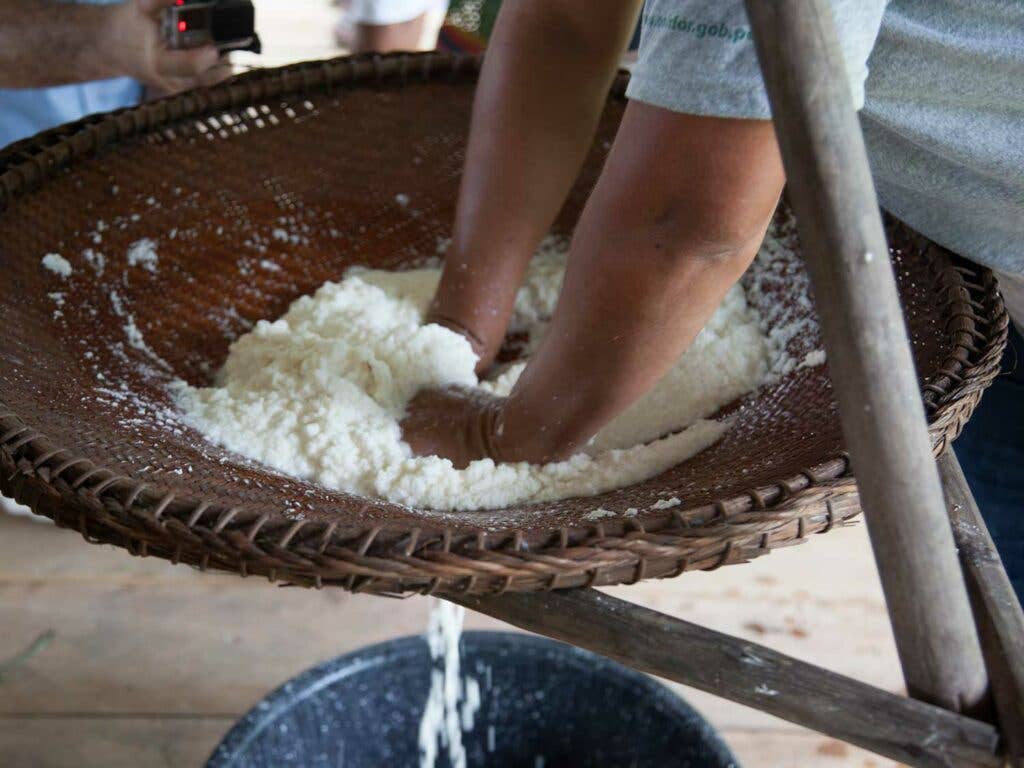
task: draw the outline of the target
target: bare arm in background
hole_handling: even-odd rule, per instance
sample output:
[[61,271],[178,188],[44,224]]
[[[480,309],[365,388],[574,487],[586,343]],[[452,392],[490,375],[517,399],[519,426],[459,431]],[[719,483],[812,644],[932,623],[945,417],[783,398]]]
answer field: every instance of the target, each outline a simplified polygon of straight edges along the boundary
[[[423,392],[412,402],[402,430],[415,453],[444,455],[459,466],[486,455],[501,461],[541,462],[561,459],[579,451],[600,428],[650,389],[678,358],[755,255],[785,182],[771,122],[687,116],[635,102],[629,105],[605,169],[581,217],[571,247],[565,283],[549,331],[508,399],[470,398],[456,390]],[[549,226],[578,166],[565,162],[545,180],[533,167],[546,139],[504,135],[502,122],[491,115],[541,112],[540,100],[570,99],[576,83],[562,81],[538,94],[526,87],[495,93],[491,76],[478,99],[498,101],[484,112],[476,108],[458,217],[468,243],[476,237],[479,247],[455,251],[474,281],[453,280],[448,264],[435,303],[435,314],[455,313],[467,332],[475,336],[486,363],[501,338],[529,250]],[[577,40],[536,40],[536,46],[560,47],[575,60],[574,73],[594,65],[591,51]],[[506,163],[506,174],[490,188],[468,185],[470,175],[487,173],[477,167]],[[605,92],[594,90],[584,114],[596,116],[603,107]],[[497,208],[493,218],[461,218],[476,205]],[[550,132],[581,130],[579,122],[566,127],[553,117],[543,129]],[[515,70],[533,57],[524,54],[513,67],[514,52],[503,65]],[[512,156],[525,173],[507,167]],[[496,137],[481,143],[478,133]],[[538,14],[539,4],[528,4]]]
[[0,88],[34,88],[128,76],[148,86],[170,92],[190,87],[219,65],[218,51],[213,46],[181,51],[167,50],[159,38],[158,20],[161,8],[173,4],[174,0],[133,0],[111,5],[82,4],[47,0],[0,0]]
[[351,53],[406,51],[418,50],[427,20],[428,14],[424,13],[407,21],[388,24],[375,24],[359,23],[355,25],[354,38],[351,48]]

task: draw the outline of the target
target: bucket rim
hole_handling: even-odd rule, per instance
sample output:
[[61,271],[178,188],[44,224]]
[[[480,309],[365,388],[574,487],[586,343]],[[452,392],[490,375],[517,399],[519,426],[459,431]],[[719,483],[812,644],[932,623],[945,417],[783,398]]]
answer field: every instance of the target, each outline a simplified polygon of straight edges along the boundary
[[[214,748],[204,768],[241,768],[238,760],[263,732],[299,703],[326,688],[350,677],[385,664],[417,657],[429,652],[425,635],[419,634],[399,637],[362,647],[310,667],[276,687],[241,717]],[[692,727],[725,765],[739,766],[732,752],[706,718],[682,697],[655,678],[587,650],[545,637],[513,631],[465,630],[460,640],[460,654],[471,654],[475,651],[506,649],[528,656],[552,653],[595,676],[608,675],[625,685],[634,685],[642,689],[645,705],[655,707]]]

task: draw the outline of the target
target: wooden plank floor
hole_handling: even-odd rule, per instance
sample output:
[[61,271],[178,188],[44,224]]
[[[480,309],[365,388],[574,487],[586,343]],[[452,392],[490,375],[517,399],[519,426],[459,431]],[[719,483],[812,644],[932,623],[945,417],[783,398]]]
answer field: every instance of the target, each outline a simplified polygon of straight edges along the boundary
[[[234,720],[277,685],[313,664],[358,647],[424,630],[429,602],[419,597],[398,601],[329,590],[282,589],[254,579],[201,573],[154,559],[134,558],[114,548],[88,545],[76,534],[23,518],[0,514],[0,666],[52,630],[52,642],[0,680],[0,765],[64,768],[119,768],[199,766]],[[895,651],[863,526],[856,526],[814,538],[809,544],[782,551],[747,565],[609,590],[621,597],[763,643],[895,691],[901,687]],[[776,719],[699,692],[677,688],[717,726],[747,768],[811,766],[879,768],[893,764]],[[499,628],[499,622],[473,615],[466,624],[475,628]]]

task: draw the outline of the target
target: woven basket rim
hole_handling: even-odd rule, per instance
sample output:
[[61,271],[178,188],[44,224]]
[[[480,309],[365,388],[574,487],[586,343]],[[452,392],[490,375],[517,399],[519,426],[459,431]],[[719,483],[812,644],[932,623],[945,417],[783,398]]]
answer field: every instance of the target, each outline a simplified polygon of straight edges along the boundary
[[[847,456],[841,453],[774,483],[696,507],[678,507],[652,517],[589,523],[550,531],[545,545],[529,547],[518,530],[465,537],[439,525],[439,530],[412,529],[381,546],[383,527],[356,528],[335,522],[310,522],[254,512],[242,504],[229,507],[151,490],[146,482],[121,475],[53,442],[0,402],[0,490],[63,525],[76,528],[89,540],[113,542],[140,554],[154,554],[176,561],[311,586],[337,583],[349,589],[387,593],[453,591],[493,593],[619,583],[741,562],[847,521],[859,512]],[[276,97],[329,93],[335,89],[476,78],[482,58],[430,53],[342,57],[250,72],[218,85],[130,108],[93,116],[42,133],[0,150],[0,215],[14,199],[31,193],[62,169],[129,138],[178,122]],[[922,246],[943,266],[936,275],[936,290],[945,298],[954,349],[922,390],[936,453],[956,437],[987,385],[997,375],[1009,321],[991,272],[959,260],[921,237]],[[629,74],[621,72],[612,87],[611,98],[623,99]]]

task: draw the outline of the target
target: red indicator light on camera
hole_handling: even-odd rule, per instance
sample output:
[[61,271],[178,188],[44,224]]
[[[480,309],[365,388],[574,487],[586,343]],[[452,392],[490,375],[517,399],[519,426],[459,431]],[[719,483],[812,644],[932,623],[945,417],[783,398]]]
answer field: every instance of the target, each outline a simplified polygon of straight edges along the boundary
[[186,21],[182,20],[178,22],[177,28],[179,32],[185,32],[187,29],[187,25]]

